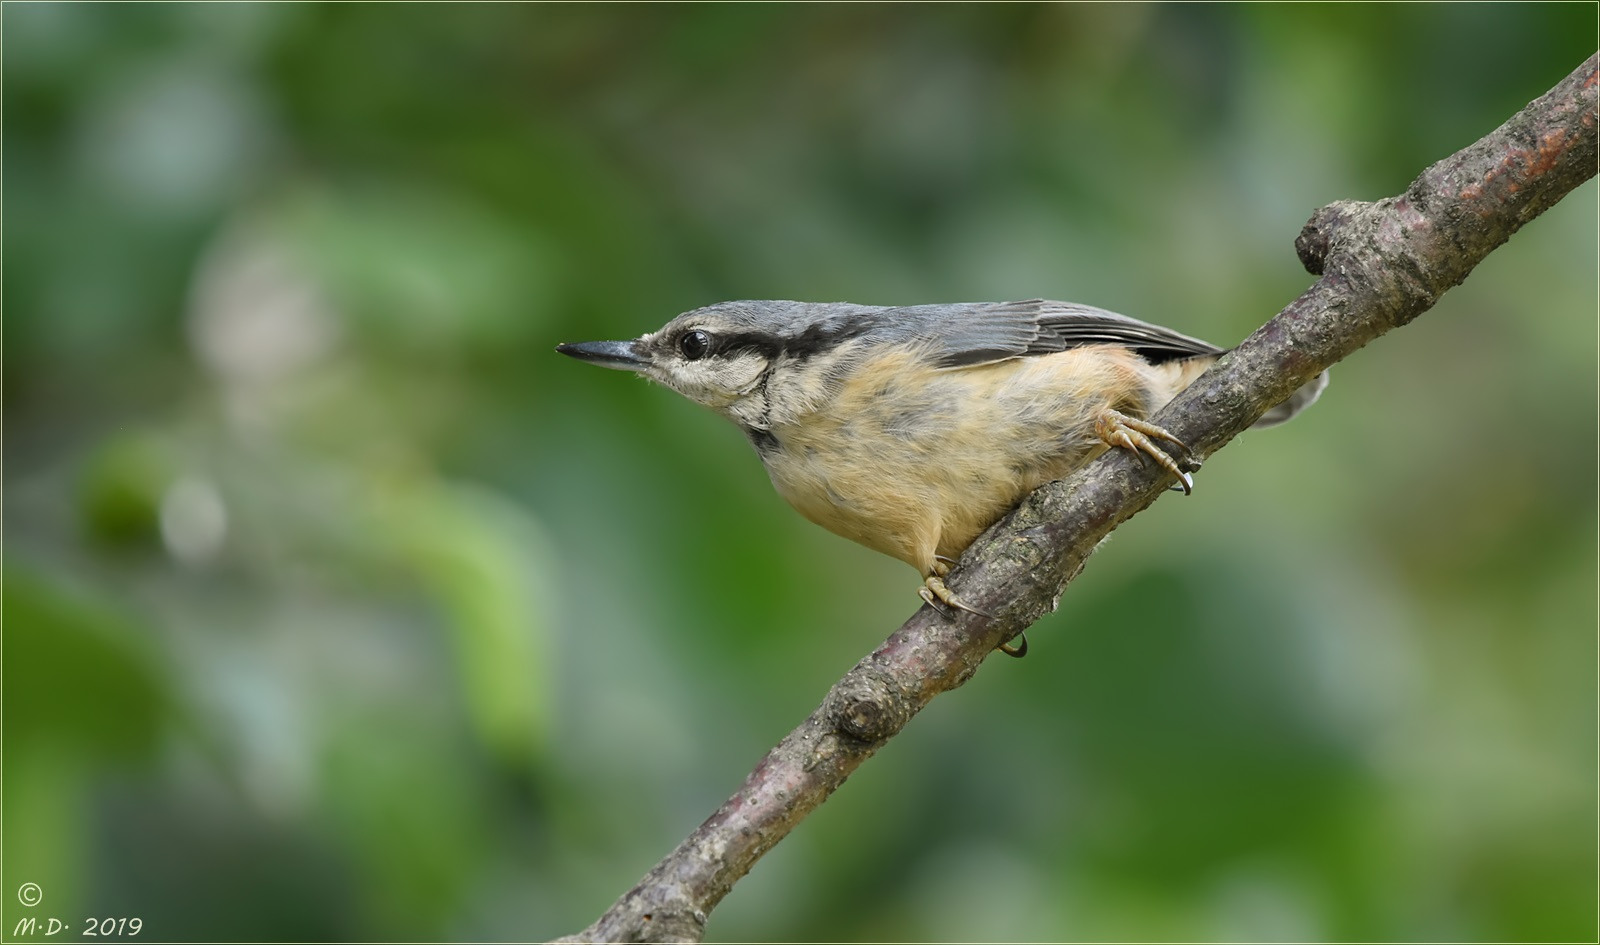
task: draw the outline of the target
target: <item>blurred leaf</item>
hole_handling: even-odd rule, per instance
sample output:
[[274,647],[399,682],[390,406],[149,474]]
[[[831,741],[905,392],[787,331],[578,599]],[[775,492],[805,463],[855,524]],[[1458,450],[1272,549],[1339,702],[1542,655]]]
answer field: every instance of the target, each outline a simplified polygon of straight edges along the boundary
[[356,864],[366,899],[357,908],[363,913],[361,925],[380,938],[436,939],[448,937],[449,920],[469,894],[490,836],[481,802],[472,788],[472,770],[458,757],[418,749],[440,744],[432,740],[418,740],[418,732],[389,720],[372,718],[348,728],[327,746],[325,802],[330,816],[329,828],[344,841]]
[[[89,878],[82,866],[94,856],[93,829],[86,808],[96,786],[117,766],[151,758],[170,708],[163,683],[136,624],[105,605],[47,580],[12,559],[4,569],[4,735],[6,774],[4,801],[4,859],[14,886],[33,881],[46,890],[48,914],[71,913],[82,906]],[[8,929],[23,915],[13,894],[5,896],[4,917]]]
[[523,341],[539,324],[557,290],[559,264],[555,247],[531,232],[459,195],[414,185],[369,183],[356,187],[304,189],[280,205],[280,232],[354,322],[378,342],[421,351],[486,348]]
[[534,521],[519,509],[480,489],[395,481],[377,495],[376,520],[391,545],[400,550],[425,589],[438,601],[452,636],[461,686],[480,737],[509,766],[526,771],[542,752],[549,735],[553,682],[549,617],[550,577],[555,561]]
[[75,752],[96,760],[129,760],[148,757],[154,749],[161,721],[169,711],[165,691],[138,625],[104,605],[64,591],[12,563],[5,570],[4,607],[6,621],[5,656],[8,666],[25,671],[7,673],[5,691],[7,752],[46,746],[53,752]]

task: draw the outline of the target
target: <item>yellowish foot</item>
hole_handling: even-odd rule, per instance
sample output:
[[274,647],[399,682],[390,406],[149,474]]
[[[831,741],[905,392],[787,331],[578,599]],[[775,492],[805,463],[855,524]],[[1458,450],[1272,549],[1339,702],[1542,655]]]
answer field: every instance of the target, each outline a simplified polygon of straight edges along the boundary
[[[922,587],[918,589],[919,596],[932,607],[943,612],[945,606],[965,611],[980,616],[989,617],[992,616],[967,604],[948,588],[943,579],[950,569],[949,565],[943,562],[949,559],[938,559],[933,566],[933,572],[926,576]],[[1019,658],[1026,655],[1028,647],[1025,635],[1019,633],[1017,638],[1022,642],[1015,645],[1009,642],[1000,643],[996,648],[1010,656]]]
[[[970,606],[949,589],[940,575],[935,572],[925,577],[924,584],[919,590],[919,595],[928,603],[939,610],[941,604],[980,616],[987,617],[992,616],[987,613]],[[946,574],[949,568],[945,568]]]
[[1177,477],[1186,495],[1192,493],[1193,479],[1167,451],[1157,444],[1156,440],[1164,440],[1174,445],[1187,464],[1193,462],[1188,458],[1189,448],[1174,435],[1158,425],[1128,416],[1108,407],[1101,410],[1095,421],[1095,431],[1098,437],[1110,446],[1126,449],[1137,454],[1143,454],[1153,459],[1162,467]]

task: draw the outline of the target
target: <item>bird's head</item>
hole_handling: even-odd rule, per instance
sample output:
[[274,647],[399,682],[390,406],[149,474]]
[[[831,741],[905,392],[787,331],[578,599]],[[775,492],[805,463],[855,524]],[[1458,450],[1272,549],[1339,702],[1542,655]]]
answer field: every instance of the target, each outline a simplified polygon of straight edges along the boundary
[[632,340],[559,344],[556,351],[601,366],[637,372],[723,414],[746,428],[765,429],[769,406],[767,386],[775,369],[796,370],[807,361],[822,362],[849,342],[870,331],[881,308],[843,303],[809,303],[789,301],[736,301],[716,304],[681,314],[656,331]]

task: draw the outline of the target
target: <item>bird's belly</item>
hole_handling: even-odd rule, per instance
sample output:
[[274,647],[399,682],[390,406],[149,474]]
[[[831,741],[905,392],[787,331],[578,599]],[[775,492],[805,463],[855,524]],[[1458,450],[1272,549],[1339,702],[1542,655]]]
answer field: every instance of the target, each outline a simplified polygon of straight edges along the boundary
[[1106,448],[1092,433],[1095,413],[1116,399],[1108,395],[1114,385],[1100,378],[1102,360],[1072,357],[1078,352],[952,371],[936,371],[891,364],[882,372],[860,371],[821,409],[772,430],[780,446],[763,456],[775,488],[801,515],[835,533],[928,571],[936,554],[953,557],[1028,492],[1045,482],[1063,477]]
[[927,543],[925,535],[936,528],[937,490],[911,467],[877,458],[870,460],[842,451],[812,451],[801,456],[766,462],[769,475],[778,493],[807,519],[843,537],[920,567],[919,549]]

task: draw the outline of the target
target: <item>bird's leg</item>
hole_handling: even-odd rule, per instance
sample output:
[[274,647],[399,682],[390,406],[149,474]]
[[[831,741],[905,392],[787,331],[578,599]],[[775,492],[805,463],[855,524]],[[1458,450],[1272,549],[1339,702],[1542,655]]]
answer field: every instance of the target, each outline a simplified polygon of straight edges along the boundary
[[936,562],[932,570],[925,577],[923,585],[918,591],[923,600],[943,612],[943,605],[984,617],[990,617],[991,615],[969,605],[948,588],[942,578],[949,573],[949,566]]
[[[943,579],[949,573],[953,560],[944,556],[936,555],[922,586],[918,590],[919,596],[932,607],[949,617],[943,605],[985,617],[990,615],[967,604],[948,588]],[[1009,656],[1021,658],[1027,651],[1027,641],[1024,634],[1018,633],[1021,642],[1018,646],[1006,641],[996,647]]]
[[[1187,446],[1175,436],[1158,425],[1123,414],[1107,406],[1099,412],[1095,420],[1095,433],[1104,442],[1113,447],[1123,448],[1135,453],[1146,455],[1177,477],[1185,494],[1189,494],[1193,487],[1192,476],[1182,467],[1198,468],[1198,464],[1191,457]],[[1174,445],[1179,456],[1178,461],[1166,450],[1157,444],[1156,440],[1163,440]]]

